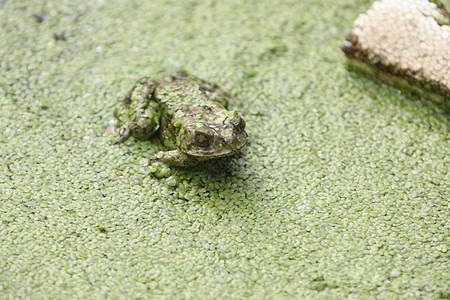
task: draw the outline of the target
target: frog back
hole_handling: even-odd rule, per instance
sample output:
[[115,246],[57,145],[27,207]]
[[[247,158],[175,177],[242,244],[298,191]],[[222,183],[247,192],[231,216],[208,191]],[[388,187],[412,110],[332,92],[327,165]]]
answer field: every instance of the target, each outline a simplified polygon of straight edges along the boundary
[[177,149],[183,136],[189,133],[189,128],[194,128],[211,127],[211,123],[215,123],[214,119],[222,113],[227,112],[224,106],[214,99],[210,99],[200,85],[194,82],[188,81],[177,81],[173,82],[168,82],[160,83],[155,95],[159,101],[162,112],[161,119],[161,129],[160,133],[161,139],[166,146],[171,149]]

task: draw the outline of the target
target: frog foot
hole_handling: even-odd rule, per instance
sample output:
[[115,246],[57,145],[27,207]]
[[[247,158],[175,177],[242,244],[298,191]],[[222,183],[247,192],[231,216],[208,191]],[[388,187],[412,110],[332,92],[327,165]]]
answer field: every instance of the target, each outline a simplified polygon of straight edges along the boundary
[[172,175],[173,175],[173,173],[170,167],[166,164],[162,162],[154,162],[149,165],[149,170],[152,175],[158,178],[166,178]]
[[112,143],[114,145],[120,144],[126,141],[131,135],[131,130],[128,128],[121,128],[119,134],[120,132],[120,136],[119,139]]

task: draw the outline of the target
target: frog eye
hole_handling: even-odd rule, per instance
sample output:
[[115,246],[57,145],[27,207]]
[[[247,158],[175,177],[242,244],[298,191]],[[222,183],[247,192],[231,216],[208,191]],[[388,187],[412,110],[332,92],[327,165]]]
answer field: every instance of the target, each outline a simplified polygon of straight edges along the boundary
[[205,148],[206,147],[208,147],[211,143],[211,138],[203,134],[199,133],[195,135],[195,142],[197,145],[197,146]]

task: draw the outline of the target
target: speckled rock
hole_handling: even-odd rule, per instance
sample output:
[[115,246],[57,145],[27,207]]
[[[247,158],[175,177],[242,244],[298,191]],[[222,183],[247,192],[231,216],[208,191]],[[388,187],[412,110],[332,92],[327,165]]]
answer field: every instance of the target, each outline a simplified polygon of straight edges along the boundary
[[441,3],[424,0],[385,0],[374,3],[368,11],[357,18],[351,31],[347,36],[342,48],[348,59],[348,66],[376,76],[381,79],[396,86],[416,90],[420,94],[435,101],[450,103],[450,25],[449,13]]

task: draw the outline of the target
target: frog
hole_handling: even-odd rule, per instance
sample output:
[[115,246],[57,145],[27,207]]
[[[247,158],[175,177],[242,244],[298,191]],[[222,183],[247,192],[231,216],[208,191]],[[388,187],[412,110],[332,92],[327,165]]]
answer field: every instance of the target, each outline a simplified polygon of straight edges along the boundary
[[124,97],[122,102],[115,112],[115,116],[120,137],[112,144],[116,145],[123,143],[130,137],[147,140],[157,135],[167,150],[159,152],[149,157],[149,165],[157,165],[171,167],[190,167],[204,161],[237,154],[247,143],[248,135],[245,129],[246,123],[238,111],[228,110],[229,103],[232,101],[233,97],[218,85],[199,78],[183,70],[172,73],[169,78],[155,79],[148,77],[141,77]]

